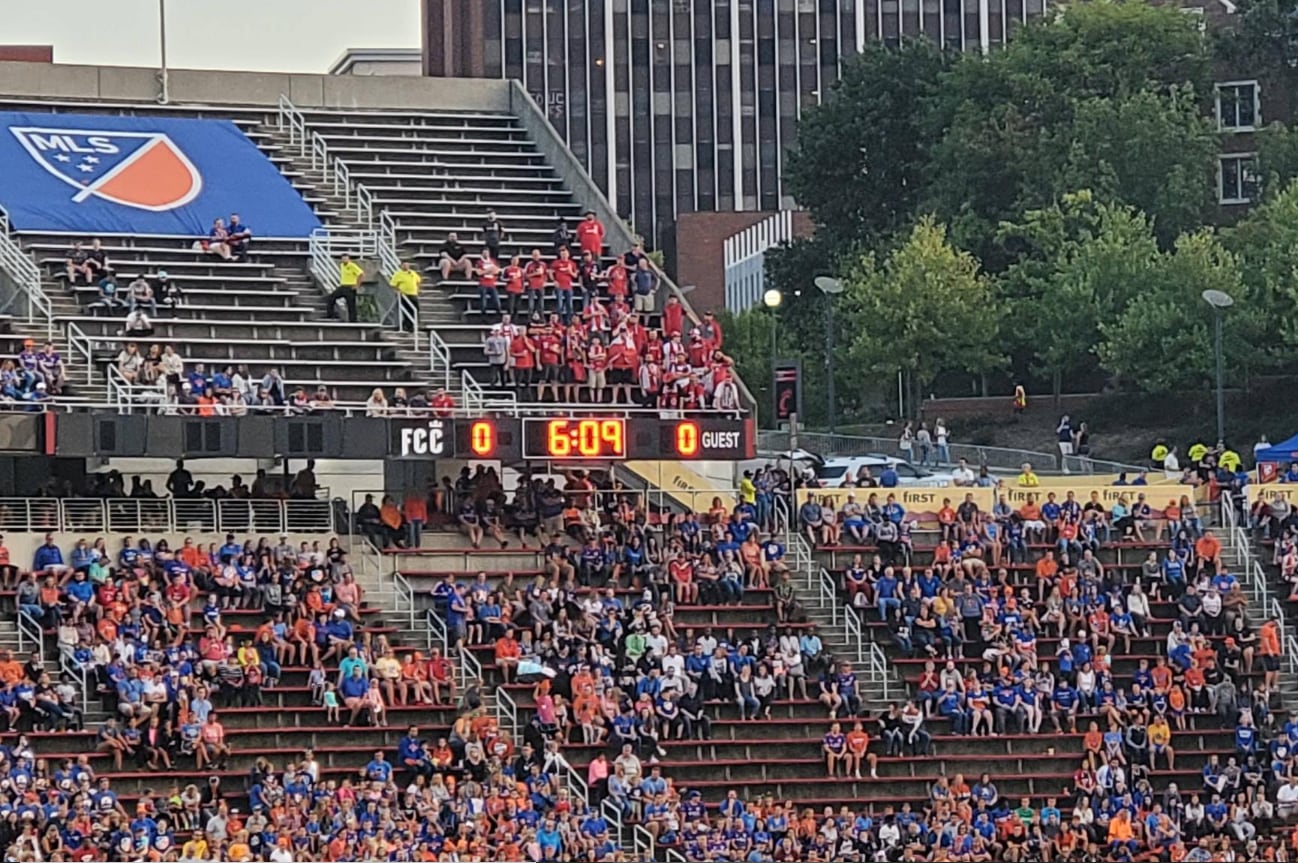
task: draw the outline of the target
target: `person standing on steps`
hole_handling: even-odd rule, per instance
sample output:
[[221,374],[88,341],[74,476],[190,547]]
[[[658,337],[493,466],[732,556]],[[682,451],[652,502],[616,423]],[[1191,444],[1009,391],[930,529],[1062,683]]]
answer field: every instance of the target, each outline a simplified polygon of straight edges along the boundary
[[398,269],[390,279],[390,286],[397,291],[399,302],[404,313],[399,315],[398,322],[398,329],[405,331],[408,317],[411,333],[416,332],[418,324],[418,300],[422,277],[411,268],[409,261],[403,261]]
[[482,230],[484,245],[493,261],[500,261],[501,246],[508,238],[506,229],[498,218],[494,209],[489,209]]
[[350,255],[344,254],[341,258],[339,269],[340,285],[326,298],[326,318],[331,319],[337,318],[337,310],[336,305],[339,300],[343,301],[347,309],[347,318],[349,322],[357,322],[357,293],[359,283],[364,273],[363,268],[352,259]]

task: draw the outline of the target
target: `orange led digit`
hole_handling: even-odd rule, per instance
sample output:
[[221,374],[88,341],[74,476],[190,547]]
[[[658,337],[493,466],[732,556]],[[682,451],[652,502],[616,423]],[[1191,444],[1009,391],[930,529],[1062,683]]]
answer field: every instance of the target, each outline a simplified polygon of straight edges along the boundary
[[676,448],[677,454],[683,457],[693,457],[698,454],[699,444],[699,431],[697,423],[685,421],[678,424],[676,428]]
[[583,457],[596,458],[602,455],[600,443],[600,423],[595,420],[580,420],[578,426],[578,434],[577,447],[579,452]]
[[547,449],[550,456],[557,457],[568,457],[573,449],[573,442],[569,433],[570,422],[566,420],[553,420],[548,423]]
[[607,445],[607,455],[618,457],[625,455],[624,424],[617,420],[607,420],[600,422],[599,435],[601,442]]
[[495,428],[493,423],[486,421],[475,421],[471,427],[470,432],[470,448],[473,453],[481,457],[491,456],[495,451]]

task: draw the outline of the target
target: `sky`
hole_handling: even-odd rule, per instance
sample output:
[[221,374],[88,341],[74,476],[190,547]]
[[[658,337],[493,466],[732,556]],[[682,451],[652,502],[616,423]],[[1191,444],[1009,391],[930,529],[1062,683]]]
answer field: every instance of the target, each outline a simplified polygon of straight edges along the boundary
[[[254,0],[242,3],[207,3],[200,0],[167,0],[168,64],[174,68],[323,73],[348,48],[416,48],[420,46],[419,0]],[[53,44],[55,63],[155,67],[159,62],[158,0],[0,0],[0,44]]]

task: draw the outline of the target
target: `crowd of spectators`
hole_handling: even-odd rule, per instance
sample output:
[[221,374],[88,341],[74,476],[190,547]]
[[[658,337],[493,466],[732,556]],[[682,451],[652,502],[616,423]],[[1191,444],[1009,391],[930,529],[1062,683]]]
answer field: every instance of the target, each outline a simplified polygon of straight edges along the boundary
[[526,401],[610,403],[676,410],[712,409],[737,413],[741,408],[733,360],[722,351],[723,333],[713,313],[694,323],[678,297],[669,294],[659,309],[660,280],[641,244],[605,262],[603,227],[592,211],[573,230],[561,219],[549,250],[535,248],[505,259],[499,249],[508,236],[493,215],[484,227],[485,249],[476,259],[469,256],[453,234],[448,238],[433,269],[445,279],[458,272],[477,280],[477,312],[492,323],[482,345],[493,387],[515,390]]
[[[0,654],[0,723],[20,736],[1,748],[0,845],[12,860],[510,860],[614,860],[620,853],[605,821],[568,793],[555,776],[557,765],[529,743],[516,746],[483,708],[477,684],[458,694],[452,663],[438,653],[397,652],[384,635],[363,627],[364,596],[337,540],[306,542],[239,541],[229,534],[223,544],[125,538],[112,550],[103,539],[78,541],[66,554],[49,536],[24,574],[6,566],[4,578],[16,579],[18,614],[55,633],[67,675],[52,681],[38,655],[25,662]],[[241,747],[221,718],[234,710],[260,707],[290,673],[305,674],[316,719],[300,713],[299,724],[388,727],[390,707],[410,705],[451,706],[460,695],[458,717],[431,738],[413,724],[393,747],[382,747],[355,775],[326,776],[312,751],[288,752],[282,769],[261,757],[249,769],[246,792],[223,789],[222,780]],[[94,752],[51,759],[40,751],[73,749],[51,736],[35,747],[24,733],[82,728],[79,673],[86,675],[86,690],[112,716],[94,731]],[[114,774],[176,774],[170,791],[125,794],[113,788]],[[200,608],[201,626],[191,627],[191,616]],[[238,625],[249,614],[259,621],[255,626]]]
[[0,361],[0,408],[12,410],[39,411],[44,410],[52,398],[63,394],[67,381],[67,366],[52,342],[45,341],[38,351],[35,341],[29,338],[24,340],[21,349],[15,358]]

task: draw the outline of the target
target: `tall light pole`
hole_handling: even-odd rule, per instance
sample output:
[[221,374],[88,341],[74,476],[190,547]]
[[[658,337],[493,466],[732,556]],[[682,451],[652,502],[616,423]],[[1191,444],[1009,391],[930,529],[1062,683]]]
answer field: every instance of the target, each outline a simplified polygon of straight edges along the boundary
[[782,292],[774,288],[765,291],[762,297],[763,304],[770,310],[772,318],[771,336],[771,353],[772,363],[774,363],[778,349],[777,344],[778,319],[775,312],[781,304],[783,297]]
[[166,0],[158,0],[159,12],[160,56],[160,69],[158,75],[160,90],[158,100],[160,104],[168,104],[170,100],[167,50],[166,4]]
[[844,288],[840,280],[829,276],[816,276],[813,283],[827,298],[825,319],[826,331],[826,363],[828,383],[828,422],[830,434],[835,431],[836,421],[836,409],[834,371],[833,305],[835,297],[843,292]]
[[1202,292],[1202,299],[1214,309],[1215,330],[1216,398],[1217,442],[1224,441],[1223,359],[1222,332],[1224,311],[1233,305],[1234,301],[1230,295],[1220,290],[1209,289]]

